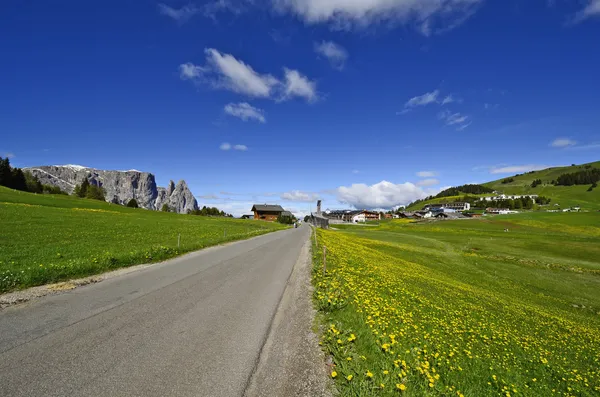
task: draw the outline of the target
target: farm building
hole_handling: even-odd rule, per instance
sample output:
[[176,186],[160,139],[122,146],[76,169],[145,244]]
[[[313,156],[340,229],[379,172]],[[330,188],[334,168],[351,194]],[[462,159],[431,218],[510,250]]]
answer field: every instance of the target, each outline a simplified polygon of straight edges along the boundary
[[285,211],[280,205],[262,204],[254,204],[251,210],[254,214],[254,219],[257,220],[276,221],[279,215],[280,215]]
[[465,216],[460,213],[454,212],[455,213],[451,213],[439,212],[441,213],[437,213],[435,216],[436,219],[451,219],[449,220],[458,219],[462,219],[466,218]]
[[430,210],[435,212],[438,211],[444,212],[461,211],[470,210],[470,203],[466,202],[454,202],[452,203],[445,203],[429,204],[423,207],[423,210]]
[[511,212],[510,209],[504,208],[486,208],[486,213],[491,214],[508,214]]

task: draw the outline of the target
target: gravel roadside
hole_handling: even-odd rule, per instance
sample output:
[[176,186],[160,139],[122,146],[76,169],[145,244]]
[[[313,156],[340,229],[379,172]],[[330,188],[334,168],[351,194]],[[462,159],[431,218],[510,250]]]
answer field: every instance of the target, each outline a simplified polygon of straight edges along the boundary
[[311,272],[310,239],[303,247],[297,263],[289,280],[258,362],[244,395],[245,397],[302,396],[334,396],[334,387],[327,374],[324,354],[319,347],[318,338],[312,330],[315,313],[311,299],[313,290],[311,282]]

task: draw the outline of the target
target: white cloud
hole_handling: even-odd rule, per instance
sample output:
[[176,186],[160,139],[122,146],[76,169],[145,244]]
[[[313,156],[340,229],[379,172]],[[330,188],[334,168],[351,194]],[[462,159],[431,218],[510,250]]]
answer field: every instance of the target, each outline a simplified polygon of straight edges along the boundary
[[462,131],[469,127],[472,123],[473,122],[468,122],[470,123],[464,124],[456,128],[457,131]]
[[458,113],[453,113],[448,110],[444,110],[438,114],[438,118],[444,121],[446,125],[451,126],[456,125],[458,131],[461,131],[468,127],[471,123],[466,123],[469,121],[469,117],[465,115]]
[[286,192],[281,195],[281,199],[290,201],[305,202],[313,202],[319,199],[319,195],[316,193],[305,192],[296,190],[290,192]]
[[461,124],[465,123],[468,119],[468,116],[462,115],[459,113],[455,113],[450,115],[446,118],[446,124],[449,125]]
[[572,19],[571,23],[578,23],[582,21],[591,17],[596,17],[600,16],[600,0],[587,0],[587,5],[583,9],[576,13]]
[[350,29],[354,27],[362,28],[371,24],[384,23],[398,23],[414,25],[423,35],[429,35],[433,31],[438,32],[450,30],[462,23],[475,12],[482,0],[271,0],[275,7],[282,12],[291,12],[297,15],[306,22],[311,24],[320,23],[328,23],[333,27],[339,29]]
[[457,100],[451,95],[452,94],[448,95],[442,100],[441,105],[443,105],[455,102]]
[[421,199],[426,197],[432,192],[427,192],[420,187],[412,183],[395,184],[387,181],[382,181],[373,185],[359,184],[354,184],[348,187],[343,186],[336,189],[336,196],[339,201],[361,209],[366,208],[383,208],[388,209],[400,205],[405,205],[417,199]]
[[428,178],[430,179],[425,179],[417,182],[417,185],[420,186],[432,186],[437,185],[441,182],[437,179],[433,178]]
[[359,174],[361,172],[359,170],[355,169],[351,171],[353,172],[351,173],[355,174]]
[[178,9],[173,8],[164,4],[160,3],[158,7],[160,13],[169,17],[180,23],[183,23],[190,19],[193,16],[199,12],[199,11],[194,5],[190,4],[184,6]]
[[553,147],[562,148],[571,146],[575,146],[577,143],[576,141],[566,138],[558,138],[549,144]]
[[227,151],[231,149],[232,148],[231,144],[227,143],[223,143],[219,146],[220,150],[222,150]]
[[243,121],[254,120],[264,123],[266,122],[263,110],[255,107],[245,102],[236,104],[232,103],[227,104],[224,108],[225,113],[238,118],[242,119]]
[[223,143],[219,146],[220,150],[227,151],[231,150],[231,149],[240,151],[244,151],[248,150],[247,146],[245,145],[240,144],[232,145],[230,143],[224,142],[226,143]]
[[3,157],[10,159],[14,158],[16,157],[14,153],[8,152],[4,152],[2,156]]
[[247,151],[248,149],[246,145],[238,144],[237,144],[233,146],[234,151],[235,150],[242,151]]
[[541,165],[530,164],[526,165],[507,166],[501,167],[493,167],[489,170],[491,174],[507,174],[522,173],[531,171],[535,171],[545,169],[550,167],[546,165]]
[[433,177],[437,176],[437,173],[433,171],[420,171],[415,174],[419,177],[426,178]]
[[420,96],[413,97],[405,103],[405,108],[410,108],[418,106],[424,106],[429,104],[438,102],[438,97],[440,93],[439,90],[435,90],[432,92],[426,93]]
[[180,78],[183,80],[191,79],[192,80],[200,77],[204,69],[201,67],[188,62],[189,63],[181,64],[179,67],[180,74]]
[[321,55],[326,57],[329,61],[332,67],[339,70],[342,70],[348,57],[348,53],[346,49],[339,45],[331,41],[322,41],[324,42],[314,44],[314,48],[317,53]]
[[311,81],[305,76],[301,75],[298,71],[284,68],[285,75],[284,94],[281,100],[289,99],[297,96],[305,98],[307,101],[312,102],[317,100],[316,83]]
[[284,82],[269,74],[261,74],[257,72],[249,65],[229,54],[224,54],[215,49],[209,48],[205,50],[206,66],[199,66],[189,62],[179,66],[181,79],[191,80],[197,83],[206,83],[217,89],[224,89],[248,96],[274,99],[280,101],[286,100],[296,97],[302,97],[310,102],[317,99],[316,83],[310,80],[296,70],[284,68]]

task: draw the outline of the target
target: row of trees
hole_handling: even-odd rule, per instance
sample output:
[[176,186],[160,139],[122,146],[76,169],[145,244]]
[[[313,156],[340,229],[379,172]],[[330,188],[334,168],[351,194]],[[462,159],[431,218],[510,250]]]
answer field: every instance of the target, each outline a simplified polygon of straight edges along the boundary
[[531,187],[533,188],[537,187],[537,186],[542,184],[542,180],[540,179],[536,179],[532,182]]
[[576,172],[563,174],[558,177],[555,182],[556,185],[568,186],[577,185],[593,184],[600,181],[600,169],[596,168],[588,168]]
[[76,186],[73,194],[78,197],[83,198],[105,201],[105,189],[102,187],[94,184],[90,184],[86,177],[82,182],[82,183]]
[[9,159],[0,157],[0,186],[4,186],[12,189],[34,193],[61,194],[67,194],[57,187],[49,185],[43,185],[39,180],[39,179],[29,172],[15,167],[11,167]]
[[211,207],[203,206],[201,209],[197,210],[188,210],[188,214],[192,215],[205,216],[212,216],[229,217],[233,217],[233,215],[226,213],[223,211],[215,207]]
[[485,186],[477,184],[466,184],[461,186],[453,187],[449,188],[442,191],[435,196],[435,198],[439,198],[451,196],[456,196],[462,193],[471,194],[479,194],[492,193],[494,190]]

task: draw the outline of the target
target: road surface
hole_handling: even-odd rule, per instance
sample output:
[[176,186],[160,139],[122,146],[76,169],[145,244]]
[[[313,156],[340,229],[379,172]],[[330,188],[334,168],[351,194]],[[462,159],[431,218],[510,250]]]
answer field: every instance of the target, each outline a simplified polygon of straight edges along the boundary
[[242,396],[249,384],[291,272],[310,233],[310,227],[301,227],[195,253],[58,295],[49,296],[0,311],[0,396]]

